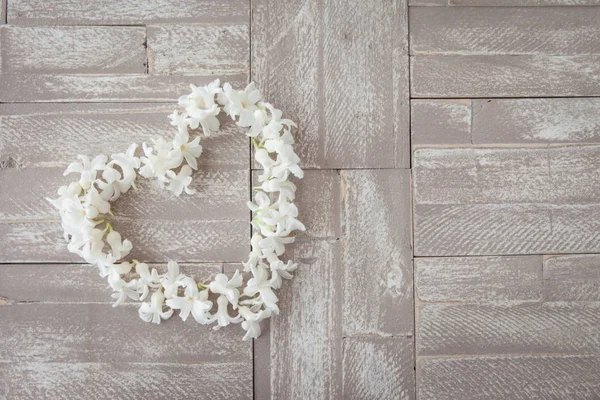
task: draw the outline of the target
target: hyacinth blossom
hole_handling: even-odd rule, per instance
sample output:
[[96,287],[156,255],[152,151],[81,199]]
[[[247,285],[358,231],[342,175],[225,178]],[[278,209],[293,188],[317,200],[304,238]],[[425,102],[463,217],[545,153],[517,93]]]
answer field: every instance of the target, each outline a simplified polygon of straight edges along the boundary
[[[294,242],[294,232],[306,230],[298,218],[298,210],[294,202],[296,186],[288,180],[292,175],[302,179],[303,172],[298,165],[300,160],[293,150],[292,121],[282,118],[282,113],[270,104],[262,101],[260,93],[252,82],[243,90],[235,90],[227,82],[221,87],[218,79],[205,86],[191,86],[191,94],[179,97],[179,107],[169,117],[176,130],[172,139],[156,138],[151,143],[133,144],[123,153],[97,157],[78,156],[79,160],[69,165],[64,175],[77,174],[75,181],[58,189],[59,198],[48,200],[59,210],[68,250],[79,255],[87,262],[98,267],[101,276],[107,279],[114,292],[115,306],[128,301],[142,301],[138,316],[146,322],[158,323],[171,317],[176,310],[184,322],[191,315],[197,323],[214,324],[216,329],[239,322],[246,332],[244,340],[257,337],[261,334],[260,321],[279,313],[277,293],[284,279],[290,279],[297,266],[293,261],[281,259],[287,244]],[[250,275],[246,286],[239,271],[230,277],[219,273],[212,282],[200,282],[181,272],[176,261],[170,261],[166,272],[161,274],[144,263],[126,259],[133,247],[131,241],[122,237],[110,224],[111,203],[131,189],[137,190],[135,183],[139,176],[153,180],[157,187],[172,192],[175,196],[195,194],[191,185],[201,152],[200,136],[190,137],[190,133],[201,128],[205,137],[219,130],[219,112],[227,113],[240,127],[248,128],[247,135],[253,142],[256,160],[263,168],[253,201],[247,204],[253,214],[251,251],[243,270]]]

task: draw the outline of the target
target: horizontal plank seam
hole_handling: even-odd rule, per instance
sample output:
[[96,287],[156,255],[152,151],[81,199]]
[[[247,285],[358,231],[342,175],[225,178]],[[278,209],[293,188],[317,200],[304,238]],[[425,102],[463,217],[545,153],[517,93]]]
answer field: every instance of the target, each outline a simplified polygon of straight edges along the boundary
[[495,353],[493,354],[474,354],[446,355],[442,354],[438,355],[428,355],[426,356],[417,354],[416,358],[421,360],[438,359],[467,359],[476,358],[480,359],[501,358],[528,358],[551,357],[578,357],[582,356],[593,357],[600,357],[600,353],[519,353],[511,353],[509,354]]

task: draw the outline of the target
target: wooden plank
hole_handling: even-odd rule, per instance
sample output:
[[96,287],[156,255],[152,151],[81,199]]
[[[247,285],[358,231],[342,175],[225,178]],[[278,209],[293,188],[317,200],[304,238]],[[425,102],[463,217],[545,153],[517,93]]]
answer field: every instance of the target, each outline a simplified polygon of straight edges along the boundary
[[449,4],[447,4],[449,0],[408,0],[409,6],[446,6]]
[[594,39],[600,34],[600,24],[596,23],[600,15],[600,8],[578,7],[540,7],[536,8],[498,7],[470,8],[466,7],[417,7],[410,12],[411,42],[411,55],[442,54],[479,55],[554,55],[567,56],[600,54],[600,41]]
[[476,399],[503,400],[508,399],[517,400],[568,399],[592,400],[600,397],[600,382],[597,378],[600,373],[600,357],[594,356],[577,355],[573,356],[503,357],[428,359],[419,360],[417,364],[418,382],[418,398],[428,399],[451,400],[457,399],[472,400]]
[[550,256],[544,259],[544,297],[545,301],[595,301],[600,302],[600,255],[566,255],[564,256]]
[[409,0],[409,6],[457,6],[482,7],[494,7],[507,6],[520,7],[543,6],[595,6],[600,5],[600,0]]
[[600,349],[600,302],[580,303],[551,302],[549,303],[533,303],[511,304],[507,303],[487,304],[424,304],[418,309],[419,316],[417,324],[417,356],[502,354],[535,354],[548,353],[559,354],[582,353],[598,353]]
[[344,274],[344,290],[343,327],[345,336],[360,334],[394,335],[413,334],[413,290],[411,240],[410,170],[354,170],[342,171],[343,233],[343,244],[344,248],[342,259]]
[[[0,297],[5,302],[115,302],[109,295],[113,292],[107,285],[104,279],[99,277],[97,268],[82,264],[6,264],[0,266]],[[181,271],[199,280],[207,281],[223,270],[223,264],[180,264]],[[157,268],[160,274],[166,271],[166,264],[151,264],[151,268]]]
[[414,355],[413,339],[395,338],[363,337],[365,338],[348,338],[344,340],[343,376],[344,388],[343,399],[415,399],[415,384]]
[[226,22],[247,22],[249,18],[249,2],[242,0],[197,1],[191,0],[185,1],[161,0],[150,2],[140,0],[124,2],[116,0],[104,0],[91,2],[83,0],[71,0],[55,3],[51,3],[40,0],[15,0],[10,2],[8,17],[12,25],[138,25],[156,23],[203,23]]
[[300,263],[293,280],[285,283],[279,293],[279,307],[283,311],[278,317],[271,319],[269,353],[262,353],[262,357],[270,357],[270,361],[257,360],[259,366],[270,371],[270,398],[277,399],[285,398],[314,399],[340,398],[342,394],[342,340],[341,309],[342,290],[340,276],[340,246],[338,241],[298,241],[293,247],[291,258]]
[[13,363],[0,363],[0,386],[8,398],[17,400],[46,398],[59,399],[117,398],[121,397],[136,398],[180,398],[209,396],[213,398],[242,399],[252,399],[251,379],[252,375],[252,364],[247,362],[227,362],[229,363],[187,364],[100,363],[33,363],[29,364]]
[[137,316],[137,305],[112,308],[111,304],[83,303],[29,303],[0,306],[0,315],[4,321],[11,321],[11,324],[1,324],[0,358],[2,362],[36,363],[55,362],[84,363],[93,362],[128,363],[173,363],[192,364],[208,362],[251,362],[252,343],[242,341],[243,331],[239,325],[229,327],[216,331],[210,327],[191,321],[184,322],[177,316],[158,325],[145,323]]
[[274,2],[261,0],[253,3],[252,78],[258,82],[267,99],[282,109],[295,121],[300,121],[298,135],[299,154],[305,166],[311,168],[409,167],[409,136],[408,70],[406,4],[404,0],[349,3],[341,0],[324,3],[314,0],[301,3],[293,1]]
[[600,95],[600,55],[570,56],[543,56],[525,55],[519,56],[441,55],[411,57],[411,95],[417,98],[438,97],[442,98],[463,97],[471,98],[476,97],[543,97],[596,96]]
[[455,302],[459,301],[472,302],[540,300],[542,296],[542,256],[516,256],[514,257],[464,257],[418,258],[414,260],[416,294],[419,300],[425,302]]
[[471,104],[471,100],[412,100],[411,105],[411,141],[412,145],[465,144],[471,143],[471,125],[472,119]]
[[149,73],[156,75],[202,75],[247,74],[249,69],[249,35],[247,22],[240,24],[198,25],[153,25],[147,26]]
[[[179,96],[189,91],[189,84],[204,85],[214,80],[215,76],[155,76],[147,75],[95,76],[28,74],[8,74],[0,74],[0,101],[5,102],[138,102],[167,102],[172,104]],[[229,82],[235,87],[245,87],[248,79],[246,75],[236,75],[232,76],[221,76],[222,82]]]
[[554,99],[489,99],[473,100],[473,143],[479,144],[514,143],[600,143],[600,98],[556,98]]
[[27,73],[76,74],[143,74],[146,68],[145,64],[146,54],[144,44],[146,39],[144,27],[21,27],[20,26],[0,26],[1,57],[2,63],[0,70],[3,74],[12,72]]
[[414,167],[415,233],[415,255],[422,256],[451,255],[491,255],[514,254],[577,253],[598,251],[598,230],[600,226],[595,216],[600,216],[598,186],[595,171],[600,163],[600,149],[594,146],[532,149],[419,149],[415,151]]
[[6,24],[7,22],[7,0],[3,0],[1,1],[0,2],[0,8],[1,6],[0,13],[0,25]]

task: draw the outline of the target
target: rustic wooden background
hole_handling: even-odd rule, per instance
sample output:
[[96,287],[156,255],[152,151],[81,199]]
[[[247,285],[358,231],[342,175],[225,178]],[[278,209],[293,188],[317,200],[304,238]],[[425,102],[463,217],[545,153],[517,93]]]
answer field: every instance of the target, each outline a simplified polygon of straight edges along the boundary
[[[600,399],[600,6],[600,0],[409,0],[211,0],[95,0],[2,0],[0,34],[0,399],[190,399]],[[174,318],[156,327],[138,320],[134,306],[111,309],[109,292],[96,273],[66,251],[56,213],[44,199],[65,181],[61,171],[78,154],[112,153],[171,130],[166,116],[190,82],[205,83],[217,77],[240,86],[254,79],[268,98],[299,124],[297,149],[308,172],[298,184],[298,203],[307,229],[290,252],[301,264],[295,278],[280,290],[282,312],[255,342],[242,342],[239,326],[218,331]],[[141,184],[141,194],[129,194],[116,205],[119,229],[136,244],[135,256],[163,268],[168,259],[180,260],[192,275],[207,277],[234,271],[249,250],[249,214],[245,209],[253,178],[248,140],[234,124],[225,123],[222,132],[208,139],[195,184],[197,195],[176,198]]]

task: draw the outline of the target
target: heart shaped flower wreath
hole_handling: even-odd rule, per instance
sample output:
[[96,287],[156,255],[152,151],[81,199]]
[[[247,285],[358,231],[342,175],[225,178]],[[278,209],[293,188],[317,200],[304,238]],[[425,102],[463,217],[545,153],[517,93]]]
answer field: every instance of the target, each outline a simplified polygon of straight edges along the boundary
[[[290,279],[298,264],[280,259],[285,251],[285,245],[294,242],[293,231],[306,229],[297,219],[298,210],[294,203],[296,186],[288,180],[290,173],[301,179],[304,172],[297,166],[300,160],[293,150],[292,121],[281,118],[282,112],[261,99],[261,95],[252,82],[243,90],[235,90],[226,82],[222,88],[218,79],[205,86],[191,86],[192,92],[179,98],[180,112],[176,110],[169,116],[178,133],[170,140],[155,138],[152,145],[142,144],[143,156],[136,156],[137,144],[130,145],[126,152],[107,157],[101,154],[90,160],[87,156],[79,155],[79,161],[69,165],[64,174],[79,173],[79,180],[57,190],[60,198],[50,201],[59,210],[68,250],[79,255],[87,262],[98,267],[102,277],[106,277],[116,300],[114,307],[128,299],[143,301],[138,314],[144,321],[157,323],[170,317],[177,310],[184,321],[191,315],[200,324],[216,323],[215,330],[233,323],[241,323],[246,332],[243,340],[258,337],[262,331],[258,322],[279,312],[275,290],[280,288],[283,279]],[[239,269],[231,278],[219,273],[212,282],[199,282],[180,272],[178,264],[169,260],[167,273],[160,274],[143,262],[122,260],[131,252],[132,243],[113,229],[108,217],[112,216],[111,203],[132,188],[136,190],[135,182],[138,175],[154,180],[156,185],[178,196],[185,192],[191,195],[192,170],[198,169],[197,159],[201,154],[200,135],[190,140],[189,132],[201,127],[206,137],[219,129],[218,115],[223,109],[239,126],[249,128],[247,135],[252,138],[255,159],[263,168],[253,201],[247,204],[253,213],[251,251],[243,270],[252,274],[245,287]]]

